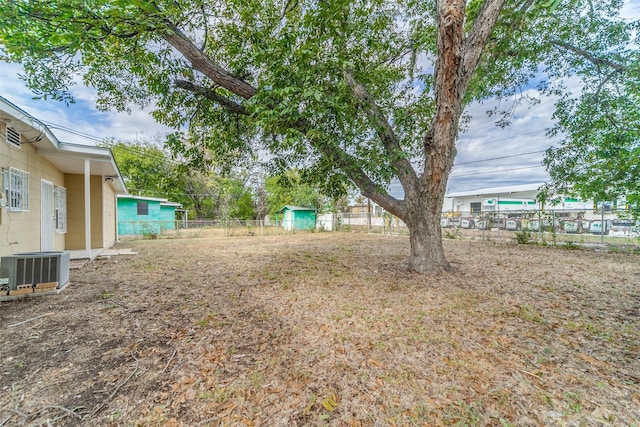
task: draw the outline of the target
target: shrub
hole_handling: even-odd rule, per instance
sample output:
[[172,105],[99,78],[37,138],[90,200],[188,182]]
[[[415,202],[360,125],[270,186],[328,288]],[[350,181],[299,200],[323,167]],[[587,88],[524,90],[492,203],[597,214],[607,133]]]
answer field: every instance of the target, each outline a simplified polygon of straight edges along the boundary
[[569,249],[573,250],[581,248],[580,247],[580,245],[574,242],[569,240],[570,241],[566,241],[562,247],[565,249]]
[[516,238],[516,242],[519,244],[527,244],[531,241],[532,237],[531,231],[525,228],[515,233]]
[[444,232],[444,236],[445,238],[454,239],[461,238],[462,236],[461,230],[459,228],[455,227],[456,228],[449,229],[445,229]]

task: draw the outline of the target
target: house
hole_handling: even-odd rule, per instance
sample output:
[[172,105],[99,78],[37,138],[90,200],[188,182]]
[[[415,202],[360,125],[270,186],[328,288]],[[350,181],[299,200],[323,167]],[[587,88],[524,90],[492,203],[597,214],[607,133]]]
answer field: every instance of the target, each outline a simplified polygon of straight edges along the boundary
[[167,230],[176,230],[176,211],[181,210],[182,205],[174,202],[170,202],[166,199],[137,196],[122,194],[117,196],[118,236],[133,235],[157,235]]
[[305,207],[291,206],[287,205],[280,210],[276,216],[276,221],[281,217],[283,228],[287,230],[313,230],[316,226],[316,216],[317,210],[312,207]]
[[109,148],[72,144],[59,141],[47,126],[33,116],[0,96],[0,162],[2,191],[0,191],[0,256],[37,251],[69,251],[72,258],[93,258],[116,242],[116,194],[128,192]]

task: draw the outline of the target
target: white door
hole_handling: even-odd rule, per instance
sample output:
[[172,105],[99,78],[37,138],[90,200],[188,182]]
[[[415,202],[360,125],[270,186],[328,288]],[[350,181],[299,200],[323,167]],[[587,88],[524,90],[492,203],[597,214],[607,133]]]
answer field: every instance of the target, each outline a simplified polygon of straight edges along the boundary
[[43,180],[41,182],[41,251],[52,251],[54,248],[54,228],[55,224],[54,207],[54,188],[53,183]]

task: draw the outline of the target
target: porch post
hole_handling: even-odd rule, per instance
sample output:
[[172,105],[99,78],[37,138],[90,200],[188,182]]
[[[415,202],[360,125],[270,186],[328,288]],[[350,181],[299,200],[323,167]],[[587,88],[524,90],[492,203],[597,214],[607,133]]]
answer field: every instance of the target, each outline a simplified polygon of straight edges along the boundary
[[91,208],[90,210],[91,203],[90,196],[91,198],[90,185],[90,160],[85,158],[84,163],[84,187],[85,221],[85,247],[89,260],[91,257]]
[[119,231],[118,220],[119,222],[118,215],[118,202],[117,193],[112,196],[114,197],[115,207],[115,243],[119,243]]

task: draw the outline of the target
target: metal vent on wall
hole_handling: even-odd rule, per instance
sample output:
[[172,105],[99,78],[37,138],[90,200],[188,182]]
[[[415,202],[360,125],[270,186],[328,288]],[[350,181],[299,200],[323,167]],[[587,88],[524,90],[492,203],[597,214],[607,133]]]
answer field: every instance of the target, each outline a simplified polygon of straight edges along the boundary
[[7,142],[13,145],[20,147],[21,145],[20,135],[17,131],[10,127],[7,127],[6,132],[6,136]]

